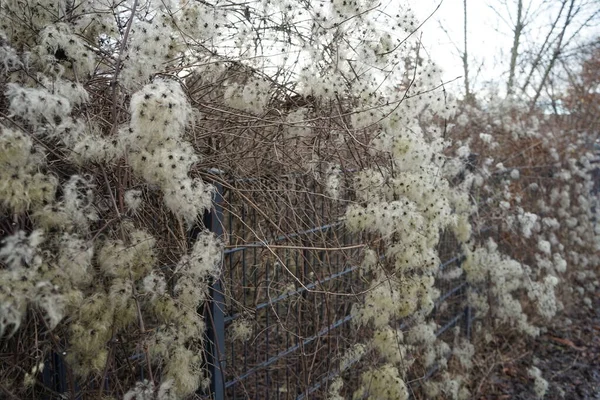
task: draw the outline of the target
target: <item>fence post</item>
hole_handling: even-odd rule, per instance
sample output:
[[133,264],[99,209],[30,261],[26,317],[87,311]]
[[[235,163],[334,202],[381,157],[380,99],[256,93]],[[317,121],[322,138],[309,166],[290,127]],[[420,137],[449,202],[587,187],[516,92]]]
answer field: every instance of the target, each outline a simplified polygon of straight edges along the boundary
[[[56,352],[52,352],[44,361],[44,367],[42,377],[42,381],[44,385],[58,393],[64,394],[68,393],[67,384],[67,373],[65,364],[61,356]],[[44,394],[42,399],[48,400],[52,398],[52,395]]]
[[[226,359],[225,358],[225,325],[224,318],[225,302],[223,289],[221,280],[217,279],[211,284],[209,292],[210,299],[209,312],[209,319],[207,322],[208,350],[208,366],[211,373],[211,398],[215,400],[223,400],[225,396],[224,373]],[[209,230],[219,237],[223,237],[223,212],[222,208],[223,200],[223,188],[222,184],[215,182],[214,185],[216,189],[213,204],[213,209],[204,215],[204,226]]]
[[[464,311],[465,323],[465,334],[468,341],[472,340],[471,339],[472,333],[472,309],[470,304],[468,300],[468,295],[470,286],[467,280],[464,290],[464,296],[466,299],[466,306]],[[462,266],[465,261],[467,255],[463,254],[459,260],[459,266],[462,270]]]

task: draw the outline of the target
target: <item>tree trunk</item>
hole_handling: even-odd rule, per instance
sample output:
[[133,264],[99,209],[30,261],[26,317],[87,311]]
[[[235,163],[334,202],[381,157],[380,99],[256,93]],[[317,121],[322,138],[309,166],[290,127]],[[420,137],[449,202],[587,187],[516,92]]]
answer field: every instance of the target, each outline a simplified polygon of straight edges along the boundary
[[507,97],[512,95],[514,91],[514,87],[515,73],[517,62],[519,45],[524,26],[523,15],[523,0],[518,0],[517,11],[517,17],[514,29],[513,44],[511,50],[511,55],[509,71],[509,76],[507,84]]
[[467,0],[463,0],[464,16],[464,50],[462,56],[463,67],[464,73],[465,99],[468,101],[470,101],[472,97],[470,86],[469,77],[468,52],[467,27]]

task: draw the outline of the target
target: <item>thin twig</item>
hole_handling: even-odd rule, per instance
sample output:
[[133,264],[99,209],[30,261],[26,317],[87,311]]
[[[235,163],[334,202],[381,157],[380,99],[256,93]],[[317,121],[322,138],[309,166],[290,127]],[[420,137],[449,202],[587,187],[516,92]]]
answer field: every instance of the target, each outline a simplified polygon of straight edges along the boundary
[[138,2],[138,0],[134,0],[131,11],[131,15],[129,19],[124,33],[119,51],[115,65],[115,69],[113,77],[111,82],[112,90],[112,98],[113,102],[112,115],[112,121],[111,134],[115,132],[117,128],[118,124],[118,116],[117,97],[118,93],[117,89],[118,77],[121,67],[122,60],[125,49],[127,44],[128,38],[133,21],[134,20]]

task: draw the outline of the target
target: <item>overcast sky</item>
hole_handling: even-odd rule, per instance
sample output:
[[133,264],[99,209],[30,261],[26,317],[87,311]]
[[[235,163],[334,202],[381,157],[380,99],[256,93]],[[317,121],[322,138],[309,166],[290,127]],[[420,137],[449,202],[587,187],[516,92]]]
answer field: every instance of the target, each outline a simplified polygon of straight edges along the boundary
[[[499,0],[467,0],[468,20],[468,36],[470,79],[474,90],[481,89],[484,83],[493,80],[500,83],[500,89],[503,91],[510,60],[510,51],[512,43],[512,30],[511,19],[516,13],[516,0],[506,0],[510,10]],[[440,8],[422,28],[423,46],[432,58],[445,70],[444,79],[448,81],[464,74],[458,48],[463,51],[463,0],[443,0]],[[519,52],[534,49],[543,41],[553,20],[556,16],[560,7],[560,1],[534,0],[525,0],[524,7],[529,9],[528,23],[521,41]],[[571,45],[580,44],[600,36],[600,2],[596,0],[584,0],[575,2],[576,8],[582,7],[565,33],[565,38],[570,38],[577,32],[577,39],[570,42]],[[409,3],[422,22],[440,5],[440,0],[410,0]],[[456,88],[463,89],[463,83],[461,79],[456,82]],[[587,26],[579,31],[584,21]],[[496,12],[489,6],[495,6]],[[391,0],[390,7],[396,0]],[[571,51],[575,56],[578,51]],[[581,61],[574,57],[576,63]],[[563,60],[567,56],[563,53]],[[563,24],[562,19],[559,26]]]
[[[489,79],[497,79],[507,70],[502,52],[509,52],[511,42],[506,25],[502,25],[495,13],[489,8],[486,1],[480,0],[468,0],[468,42],[470,57],[471,80],[475,82],[475,77],[482,62],[483,64],[477,80],[478,86]],[[463,0],[444,0],[440,8],[423,27],[423,45],[430,55],[444,70],[444,80],[450,80],[463,75],[462,63],[456,46],[462,51],[463,47]],[[422,0],[412,2],[412,6],[422,22],[436,9],[441,0]],[[462,88],[462,78],[456,84]]]

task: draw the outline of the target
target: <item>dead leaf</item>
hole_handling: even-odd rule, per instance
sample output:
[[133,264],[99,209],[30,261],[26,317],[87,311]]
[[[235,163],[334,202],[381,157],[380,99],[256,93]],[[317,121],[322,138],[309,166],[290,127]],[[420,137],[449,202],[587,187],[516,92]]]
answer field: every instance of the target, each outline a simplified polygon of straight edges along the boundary
[[508,376],[513,377],[517,376],[518,374],[515,368],[511,367],[512,366],[507,366],[502,369],[503,373]]
[[548,337],[554,341],[572,348],[578,351],[582,351],[586,349],[585,348],[576,346],[571,340],[567,339],[550,336]]

